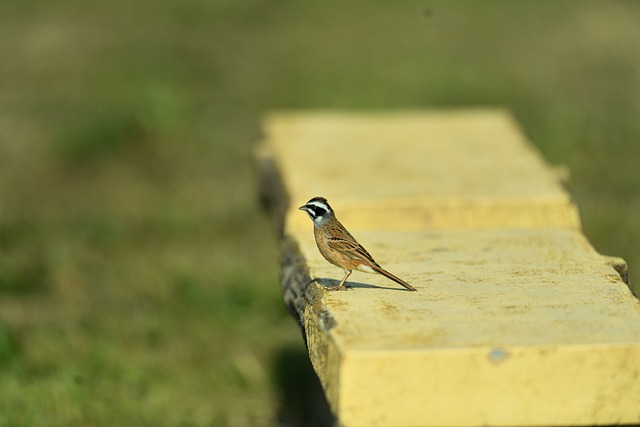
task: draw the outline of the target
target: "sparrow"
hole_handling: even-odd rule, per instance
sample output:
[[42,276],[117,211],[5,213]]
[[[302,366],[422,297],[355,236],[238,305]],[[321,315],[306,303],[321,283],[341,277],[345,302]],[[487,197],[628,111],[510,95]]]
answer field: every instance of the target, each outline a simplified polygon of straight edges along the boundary
[[314,234],[317,246],[320,252],[326,260],[344,270],[345,275],[335,290],[342,290],[345,282],[354,270],[369,273],[378,273],[398,283],[410,291],[417,291],[413,286],[382,268],[369,253],[347,230],[340,222],[325,198],[321,197],[314,197],[298,209],[307,213],[313,222],[314,228]]

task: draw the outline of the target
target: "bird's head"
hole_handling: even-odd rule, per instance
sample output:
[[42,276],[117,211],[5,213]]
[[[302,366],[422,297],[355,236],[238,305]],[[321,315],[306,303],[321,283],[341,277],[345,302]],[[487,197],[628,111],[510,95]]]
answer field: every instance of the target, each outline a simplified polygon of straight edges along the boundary
[[330,218],[333,213],[332,209],[325,198],[321,197],[315,197],[310,200],[304,205],[298,209],[305,211],[313,221],[316,226],[325,222]]

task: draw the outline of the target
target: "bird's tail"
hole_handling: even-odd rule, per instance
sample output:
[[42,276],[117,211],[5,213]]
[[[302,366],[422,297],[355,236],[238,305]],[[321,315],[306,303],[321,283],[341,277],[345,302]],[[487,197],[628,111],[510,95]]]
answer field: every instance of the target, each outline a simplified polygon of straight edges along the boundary
[[417,291],[417,289],[413,287],[413,286],[406,282],[379,266],[375,265],[371,266],[373,270],[380,274],[381,274],[390,279],[394,281],[404,287],[410,291]]

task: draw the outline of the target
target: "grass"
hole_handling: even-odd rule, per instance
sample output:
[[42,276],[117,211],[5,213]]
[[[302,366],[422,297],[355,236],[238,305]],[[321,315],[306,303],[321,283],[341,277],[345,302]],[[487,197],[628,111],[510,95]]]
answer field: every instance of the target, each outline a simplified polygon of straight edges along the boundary
[[259,210],[250,155],[262,114],[273,108],[393,109],[497,105],[511,109],[548,161],[568,165],[572,173],[572,191],[581,210],[586,234],[600,252],[628,259],[632,286],[640,268],[640,197],[636,161],[640,157],[639,90],[640,7],[634,1],[408,2],[359,1],[316,3],[196,0],[153,2],[148,0],[97,2],[32,0],[0,3],[0,50],[7,61],[0,61],[0,371],[0,426],[126,425],[187,426],[326,425],[326,420],[308,403],[319,400],[298,331],[279,300],[277,243]]

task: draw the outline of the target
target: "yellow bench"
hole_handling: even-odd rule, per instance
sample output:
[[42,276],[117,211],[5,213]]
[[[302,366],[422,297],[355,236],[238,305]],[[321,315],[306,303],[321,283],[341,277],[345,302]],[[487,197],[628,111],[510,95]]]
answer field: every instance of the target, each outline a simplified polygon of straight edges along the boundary
[[[622,259],[599,255],[581,233],[579,215],[556,170],[550,168],[526,140],[509,114],[500,110],[379,113],[316,112],[272,114],[264,122],[265,137],[258,150],[263,177],[263,197],[268,203],[283,241],[283,296],[302,327],[311,359],[334,414],[343,426],[523,426],[640,423],[640,303],[626,285],[626,265]],[[407,292],[382,276],[354,272],[347,282],[354,288],[346,292],[331,292],[325,288],[343,277],[343,271],[325,261],[316,249],[310,220],[296,208],[315,196],[326,196],[342,222],[383,266],[418,288],[418,292]]]

